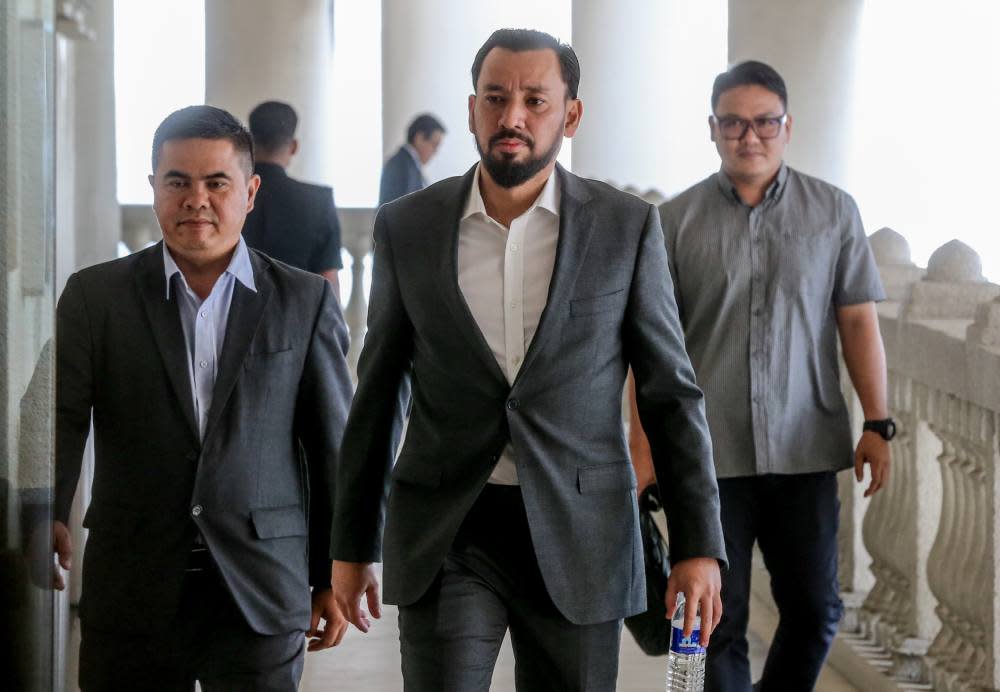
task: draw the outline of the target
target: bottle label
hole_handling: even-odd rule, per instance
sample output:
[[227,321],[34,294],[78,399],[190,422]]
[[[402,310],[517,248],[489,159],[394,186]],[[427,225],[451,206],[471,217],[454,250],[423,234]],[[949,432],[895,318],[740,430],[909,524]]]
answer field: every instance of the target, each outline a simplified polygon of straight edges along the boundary
[[688,655],[705,653],[705,648],[700,645],[700,628],[695,628],[690,637],[684,637],[682,628],[674,627],[672,629],[670,650],[674,652]]

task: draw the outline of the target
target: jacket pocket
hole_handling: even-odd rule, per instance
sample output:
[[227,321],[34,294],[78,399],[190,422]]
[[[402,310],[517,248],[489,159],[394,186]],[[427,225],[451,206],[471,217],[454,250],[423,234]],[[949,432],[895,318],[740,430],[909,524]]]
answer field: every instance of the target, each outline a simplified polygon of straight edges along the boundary
[[578,467],[578,489],[581,494],[593,494],[628,490],[636,488],[637,483],[631,463],[626,461]]
[[571,317],[583,316],[606,311],[621,306],[624,302],[626,297],[625,288],[613,292],[601,295],[591,297],[574,299],[570,301],[570,313]]
[[289,358],[293,355],[294,350],[291,346],[287,346],[273,350],[258,352],[252,352],[247,354],[244,361],[244,367],[248,370],[252,370],[267,367],[271,365],[289,362]]
[[266,539],[296,536],[306,536],[308,531],[302,508],[297,505],[284,507],[251,510],[251,521],[253,525],[256,537],[260,539]]

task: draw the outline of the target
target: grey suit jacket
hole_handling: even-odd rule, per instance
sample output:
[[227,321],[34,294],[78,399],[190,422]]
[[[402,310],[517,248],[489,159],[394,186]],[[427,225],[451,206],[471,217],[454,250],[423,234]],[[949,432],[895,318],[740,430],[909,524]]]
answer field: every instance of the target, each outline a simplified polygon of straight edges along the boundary
[[424,181],[419,167],[413,157],[404,147],[400,147],[395,154],[386,161],[383,167],[380,180],[379,206],[397,199],[412,192],[421,190],[424,186]]
[[[725,559],[716,483],[702,397],[684,348],[657,210],[638,198],[558,169],[563,189],[557,255],[546,308],[516,380],[509,386],[458,289],[456,264],[458,225],[473,175],[448,179],[382,208],[375,221],[375,256],[368,334],[360,360],[358,388],[344,436],[334,524],[334,559],[378,562],[384,553],[385,601],[405,605],[418,601],[435,578],[461,523],[486,482],[507,439],[512,441],[535,552],[548,591],[559,610],[573,623],[598,623],[643,611],[646,601],[635,486],[621,415],[623,385],[630,364],[636,374],[639,411],[649,437],[669,525],[672,560],[700,556]],[[392,467],[407,373],[412,379],[412,410],[404,447]]]
[[57,308],[57,400],[56,519],[66,520],[79,475],[82,451],[93,415],[96,461],[91,502],[83,522],[90,530],[84,561],[81,615],[86,626],[140,633],[168,624],[178,607],[183,572],[199,530],[240,610],[254,630],[264,635],[308,629],[310,618],[310,586],[329,586],[329,549],[334,473],[352,388],[345,356],[348,344],[347,329],[327,281],[250,251],[257,293],[236,282],[206,432],[200,440],[190,389],[186,350],[177,303],[166,299],[161,243],[135,255],[82,270],[70,278]]

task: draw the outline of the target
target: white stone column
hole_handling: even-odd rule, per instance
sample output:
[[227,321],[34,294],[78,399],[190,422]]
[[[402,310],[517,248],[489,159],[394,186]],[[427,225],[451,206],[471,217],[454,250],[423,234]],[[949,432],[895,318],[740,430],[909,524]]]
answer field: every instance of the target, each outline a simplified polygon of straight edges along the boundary
[[315,183],[329,184],[332,180],[333,145],[335,134],[332,127],[330,96],[333,7],[331,0],[205,0],[206,62],[206,103],[227,109],[245,122],[254,105],[266,100],[286,101],[297,111],[299,117],[298,136],[300,149],[289,170],[292,175]]
[[849,128],[857,46],[864,0],[729,0],[729,63],[733,64],[750,59],[760,60],[773,66],[785,79],[788,90],[788,108],[793,117],[792,139],[785,158],[794,167],[840,186],[845,186],[851,137]]
[[[114,64],[114,0],[92,0],[88,3],[66,2],[60,6],[58,18],[56,86],[56,295],[60,293],[69,275],[81,268],[115,258],[121,233],[121,215],[117,199]],[[82,555],[87,534],[82,526],[83,513],[90,501],[93,472],[93,445],[90,441],[84,452],[80,481],[70,520],[75,545]],[[70,571],[70,597],[73,602],[80,600],[82,569]]]
[[76,23],[60,15],[58,41],[60,56],[58,69],[56,154],[58,183],[56,216],[57,232],[56,286],[58,295],[70,273],[77,269],[114,258],[121,235],[121,219],[117,196],[115,123],[114,46],[114,0],[89,0],[85,12],[79,4],[63,3],[62,10],[77,6]]
[[511,25],[501,21],[502,9],[490,3],[466,3],[459,0],[382,0],[382,55],[383,155],[388,158],[405,140],[405,131],[412,118],[423,111],[433,113],[445,126],[447,133],[439,150],[425,170],[430,181],[464,173],[478,158],[468,123],[467,97],[473,92],[471,67],[478,49],[495,29]]
[[573,141],[573,171],[581,175],[644,188],[656,188],[673,195],[718,168],[717,154],[709,139],[708,120],[712,80],[726,65],[726,4],[724,0],[694,3],[677,0],[650,2],[643,0],[575,0],[573,7],[573,44],[581,63],[580,95],[585,105],[580,129]]

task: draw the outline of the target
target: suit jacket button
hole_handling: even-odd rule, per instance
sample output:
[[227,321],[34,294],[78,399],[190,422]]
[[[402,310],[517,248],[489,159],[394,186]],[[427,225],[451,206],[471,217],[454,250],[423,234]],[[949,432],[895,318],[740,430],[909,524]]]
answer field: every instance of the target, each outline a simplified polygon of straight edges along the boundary
[[513,398],[508,400],[506,404],[507,409],[513,411],[518,410],[519,406],[519,402],[517,398]]
[[196,517],[200,516],[203,510],[202,506],[200,505],[195,505],[191,510],[191,515],[195,517]]

